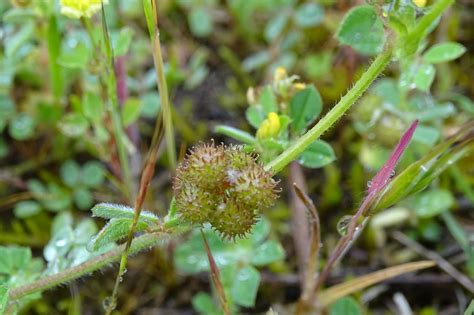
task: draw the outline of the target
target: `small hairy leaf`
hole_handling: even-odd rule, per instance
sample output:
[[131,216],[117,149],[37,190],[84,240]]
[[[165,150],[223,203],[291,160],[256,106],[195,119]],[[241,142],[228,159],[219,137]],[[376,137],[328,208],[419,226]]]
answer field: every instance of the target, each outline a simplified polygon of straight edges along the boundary
[[254,250],[251,257],[251,263],[256,266],[264,266],[277,261],[282,260],[285,256],[284,250],[280,243],[279,243],[274,240],[268,240],[256,248]]
[[[100,217],[107,219],[124,218],[132,219],[134,215],[134,209],[130,207],[124,205],[108,203],[99,203],[94,206],[91,210],[93,214],[93,216]],[[144,210],[142,210],[140,214],[139,220],[144,222],[151,223],[159,223],[159,218],[151,212]]]
[[345,297],[338,300],[330,306],[329,310],[329,314],[332,315],[338,315],[342,314],[347,315],[360,315],[362,314],[359,303],[353,298],[351,297]]
[[251,134],[242,130],[229,126],[221,125],[219,125],[215,127],[215,131],[216,133],[220,133],[227,136],[240,141],[247,144],[254,144],[256,140],[255,139]]
[[322,6],[316,3],[308,2],[301,5],[296,9],[294,17],[295,21],[297,25],[304,28],[309,27],[315,26],[319,24],[323,21],[324,14],[324,10]]
[[0,246],[0,274],[12,274],[19,270],[26,268],[29,263],[31,262],[32,256],[30,248],[25,247],[11,246],[6,247],[4,246]]
[[385,41],[384,29],[382,22],[376,13],[373,7],[368,5],[363,5],[350,10],[342,22],[336,35],[340,42],[350,46],[362,54],[367,55],[374,55],[382,51]]
[[237,304],[247,307],[254,307],[256,297],[260,281],[260,274],[258,270],[251,266],[246,266],[237,271],[235,278],[232,285],[231,292],[231,296],[233,301]]
[[322,101],[321,97],[319,93],[313,85],[311,85],[299,92],[291,99],[290,106],[290,116],[292,120],[291,126],[293,131],[297,134],[301,134],[305,129],[311,123],[320,115],[322,108]]
[[302,153],[298,159],[298,162],[302,165],[309,168],[319,168],[324,166],[333,162],[336,158],[335,154],[332,148],[329,144],[322,140],[316,140]]
[[442,189],[433,189],[421,193],[415,196],[413,207],[415,212],[418,217],[427,218],[433,217],[449,209],[454,203],[454,198],[450,192],[450,191]]
[[435,76],[436,70],[433,65],[429,64],[421,64],[418,69],[415,75],[414,79],[414,83],[418,89],[424,92],[429,92],[429,90],[433,81]]
[[424,61],[430,63],[438,63],[450,61],[455,59],[459,57],[466,52],[466,48],[462,45],[458,43],[452,42],[447,42],[443,43],[440,43],[433,46],[426,52],[423,56]]
[[0,285],[0,314],[3,314],[5,310],[7,305],[8,299],[9,288],[5,285]]
[[[108,244],[114,242],[123,238],[127,236],[129,232],[132,225],[133,219],[127,218],[116,218],[110,220],[101,230],[90,242],[86,248],[90,251],[95,251]],[[137,232],[147,229],[148,223],[139,220],[135,230]]]

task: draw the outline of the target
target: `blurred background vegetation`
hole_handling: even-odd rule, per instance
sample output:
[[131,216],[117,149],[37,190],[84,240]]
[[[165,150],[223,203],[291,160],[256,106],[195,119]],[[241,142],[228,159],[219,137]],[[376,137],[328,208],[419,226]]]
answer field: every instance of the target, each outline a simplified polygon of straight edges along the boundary
[[[141,1],[112,0],[104,7],[114,49],[121,120],[126,129],[125,148],[129,157],[132,183],[123,181],[103,79],[102,56],[96,53],[101,41],[100,13],[89,20],[73,20],[61,15],[57,1],[0,1],[0,245],[16,245],[24,247],[0,247],[0,281],[21,284],[78,264],[97,254],[86,250],[90,238],[104,223],[91,218],[90,207],[99,202],[127,203],[126,192],[138,180],[160,104],[151,47]],[[302,182],[319,211],[322,228],[322,257],[327,257],[339,237],[337,224],[361,202],[369,180],[382,165],[402,133],[415,118],[421,121],[413,141],[398,167],[404,169],[444,139],[457,133],[474,116],[474,3],[460,0],[445,13],[414,60],[393,63],[355,107],[322,138],[328,144],[315,162],[279,174],[283,193],[276,206],[265,212],[250,240],[222,244],[210,231],[208,236],[217,260],[225,261],[224,282],[238,270],[243,278],[259,279],[231,287],[232,295],[241,312],[266,312],[270,306],[282,314],[288,314],[285,305],[297,300],[300,290],[298,267],[305,244],[292,224],[293,207],[291,182]],[[367,42],[354,37],[334,36],[346,12],[363,1],[332,0],[158,0],[160,32],[178,151],[213,138],[218,143],[239,143],[214,131],[217,125],[231,126],[254,134],[256,127],[247,121],[251,92],[274,82],[279,67],[302,82],[314,85],[321,97],[321,116],[328,111],[361,75],[369,62],[384,46],[375,39]],[[474,278],[474,166],[472,154],[451,165],[428,189],[375,216],[356,245],[328,281],[334,283],[389,266],[418,259],[417,253],[391,236],[396,230],[444,257],[470,279]],[[179,236],[160,248],[139,255],[130,260],[127,275],[119,290],[120,314],[218,314],[218,308],[213,305],[205,255],[198,234]],[[469,301],[469,295],[453,278],[435,268],[416,275],[396,278],[353,296],[362,306],[363,313],[386,314],[398,312],[397,294],[401,294],[416,314],[459,314]],[[112,290],[115,272],[112,267],[104,271],[23,301],[25,314],[96,314],[102,312],[102,303]],[[163,217],[172,196],[169,160],[162,154],[144,207]],[[424,54],[431,46],[448,41],[463,45],[449,48],[460,53],[446,58]],[[415,6],[420,15],[424,5]]]

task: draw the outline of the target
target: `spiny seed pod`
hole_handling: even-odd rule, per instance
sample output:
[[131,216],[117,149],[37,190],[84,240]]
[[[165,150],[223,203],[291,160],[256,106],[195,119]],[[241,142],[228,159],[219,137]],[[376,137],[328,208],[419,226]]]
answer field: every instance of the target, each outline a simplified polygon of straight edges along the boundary
[[257,161],[255,156],[244,152],[240,146],[233,146],[227,147],[223,145],[216,146],[212,143],[196,146],[180,165],[174,179],[173,188],[178,212],[184,221],[193,224],[203,224],[207,222],[225,238],[232,239],[245,236],[257,221],[257,211],[271,206],[277,196],[275,188],[277,183],[272,177],[271,172],[265,171]]

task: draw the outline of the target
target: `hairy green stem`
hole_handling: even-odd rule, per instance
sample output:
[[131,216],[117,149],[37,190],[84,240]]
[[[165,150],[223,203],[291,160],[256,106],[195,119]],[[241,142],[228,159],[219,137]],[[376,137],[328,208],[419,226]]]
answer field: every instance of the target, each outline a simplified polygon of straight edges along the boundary
[[[124,249],[125,245],[121,245],[116,247],[105,253],[89,260],[81,264],[67,269],[55,274],[41,278],[31,283],[12,289],[9,294],[9,300],[14,301],[33,293],[40,292],[87,275],[108,265],[118,260],[121,256]],[[164,241],[162,238],[168,234],[156,233],[149,233],[138,237],[133,240],[129,253],[134,254],[159,244]]]
[[272,170],[275,174],[280,171],[292,161],[298,157],[308,146],[316,140],[336,122],[354,104],[369,87],[374,80],[378,77],[389,63],[392,56],[392,49],[388,48],[385,52],[378,56],[366,71],[355,84],[327,114],[312,128],[277,157],[264,167],[268,170]]

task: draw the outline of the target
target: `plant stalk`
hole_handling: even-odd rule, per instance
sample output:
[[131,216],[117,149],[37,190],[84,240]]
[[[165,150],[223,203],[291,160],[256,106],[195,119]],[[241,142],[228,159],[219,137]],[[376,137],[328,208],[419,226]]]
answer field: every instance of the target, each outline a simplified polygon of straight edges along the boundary
[[[43,291],[87,275],[108,265],[118,260],[121,256],[125,245],[121,245],[116,247],[105,253],[91,259],[79,265],[67,269],[55,274],[41,278],[31,283],[12,289],[9,294],[9,300],[13,301],[34,293]],[[163,239],[164,234],[157,232],[145,234],[139,237],[135,238],[130,248],[130,254],[134,254],[159,244]]]
[[389,63],[392,56],[393,50],[389,47],[387,50],[377,57],[367,70],[355,84],[327,114],[312,128],[277,157],[265,166],[265,170],[272,170],[275,174],[280,171],[292,161],[296,159],[308,146],[316,140],[336,122],[343,114],[349,110],[352,105],[356,102],[369,87],[374,80],[378,77]]

